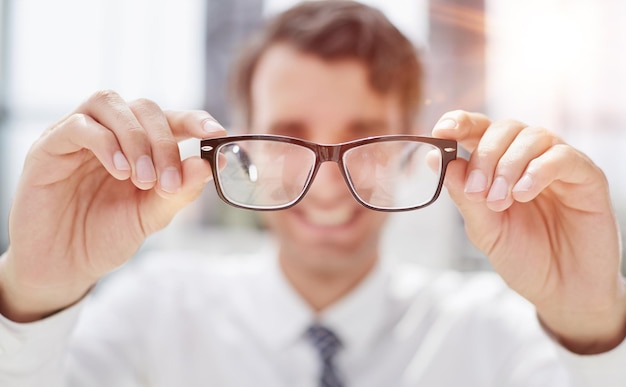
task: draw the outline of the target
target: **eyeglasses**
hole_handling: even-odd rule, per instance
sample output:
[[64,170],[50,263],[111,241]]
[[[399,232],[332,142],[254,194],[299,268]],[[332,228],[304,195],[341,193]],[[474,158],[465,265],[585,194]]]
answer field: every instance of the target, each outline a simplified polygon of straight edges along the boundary
[[336,162],[351,193],[359,203],[370,209],[389,212],[413,210],[429,206],[439,197],[448,163],[457,157],[457,141],[411,135],[393,135],[373,137],[332,145],[323,145],[291,137],[270,135],[241,135],[205,139],[201,141],[201,157],[210,162],[218,195],[225,202],[236,207],[257,210],[278,210],[292,207],[304,197],[322,163],[328,161]]

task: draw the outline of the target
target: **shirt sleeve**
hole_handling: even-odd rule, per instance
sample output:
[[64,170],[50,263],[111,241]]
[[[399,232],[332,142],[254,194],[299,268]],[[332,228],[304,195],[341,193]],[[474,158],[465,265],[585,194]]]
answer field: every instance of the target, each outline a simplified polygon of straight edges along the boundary
[[615,348],[607,352],[590,355],[584,355],[576,354],[557,344],[557,350],[559,355],[570,372],[576,382],[576,387],[589,387],[593,386],[614,387],[623,387],[626,383],[626,340]]
[[151,295],[154,288],[134,269],[135,265],[130,265],[119,273],[101,281],[78,303],[47,318],[30,323],[16,323],[0,315],[0,386],[21,387],[66,387],[107,386],[124,387],[137,385],[138,372],[144,368],[142,353],[145,349],[143,342],[148,311],[154,308]]
[[64,310],[42,320],[29,323],[15,323],[0,314],[0,386],[23,387],[32,387],[39,386],[60,387],[65,386],[65,378],[63,364],[69,339],[76,324],[84,301],[80,302]]
[[[154,376],[161,361],[169,356],[174,357],[179,353],[175,347],[167,357],[152,350],[156,346],[161,347],[164,340],[169,342],[160,326],[179,327],[178,316],[174,308],[179,300],[176,286],[167,284],[188,278],[160,268],[162,261],[141,260],[136,263],[130,263],[113,275],[103,279],[92,289],[90,293],[75,305],[44,319],[30,323],[16,323],[0,315],[0,387],[87,387],[104,386],[127,387],[141,385],[152,385]],[[169,264],[174,266],[179,261]]]

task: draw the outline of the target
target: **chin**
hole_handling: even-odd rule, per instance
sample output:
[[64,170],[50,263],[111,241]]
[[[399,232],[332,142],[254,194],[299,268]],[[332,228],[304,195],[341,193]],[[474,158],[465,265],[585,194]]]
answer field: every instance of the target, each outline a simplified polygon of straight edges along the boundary
[[355,271],[362,272],[363,268],[371,266],[377,259],[378,253],[376,248],[366,249],[347,249],[342,247],[325,245],[317,246],[307,249],[303,249],[298,246],[283,246],[280,253],[282,263],[291,267],[298,267],[308,272],[326,276],[330,275],[334,276]]
[[279,214],[277,213],[267,217],[266,223],[278,240],[280,251],[281,260],[290,265],[294,264],[317,272],[334,273],[350,270],[360,270],[365,265],[370,265],[378,256],[379,241],[382,227],[385,217],[382,213],[371,214],[367,209],[359,209],[343,222],[333,224],[310,221],[303,212],[294,208]]

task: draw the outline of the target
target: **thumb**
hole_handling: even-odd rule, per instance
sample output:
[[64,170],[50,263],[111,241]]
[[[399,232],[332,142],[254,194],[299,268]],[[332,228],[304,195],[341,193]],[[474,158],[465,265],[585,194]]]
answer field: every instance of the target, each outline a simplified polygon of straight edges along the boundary
[[479,202],[468,199],[464,191],[468,164],[467,160],[460,158],[450,162],[447,169],[444,183],[449,195],[458,208],[464,220],[467,235],[476,246],[483,251],[487,251],[489,246],[494,244],[501,222],[502,213],[494,212],[487,207],[484,201]]
[[181,165],[182,179],[181,186],[177,193],[171,194],[155,189],[151,191],[149,197],[142,204],[141,212],[144,231],[149,235],[167,226],[176,214],[187,205],[195,200],[201,193],[206,184],[212,179],[212,172],[208,162],[202,159],[198,156],[193,156],[183,161]]

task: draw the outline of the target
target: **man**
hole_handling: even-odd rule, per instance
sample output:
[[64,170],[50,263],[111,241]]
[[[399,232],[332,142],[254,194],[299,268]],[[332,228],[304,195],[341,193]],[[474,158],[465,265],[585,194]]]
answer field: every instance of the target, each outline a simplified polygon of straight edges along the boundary
[[[623,385],[626,354],[626,291],[619,270],[620,252],[619,237],[604,175],[589,159],[549,132],[514,121],[491,122],[483,115],[458,111],[446,113],[433,129],[433,137],[456,140],[472,153],[470,159],[449,162],[445,185],[462,213],[471,240],[488,255],[497,273],[516,294],[490,274],[466,277],[452,273],[437,275],[409,266],[395,267],[377,254],[385,213],[369,210],[355,201],[335,163],[323,163],[305,197],[293,208],[262,213],[279,244],[274,255],[218,265],[177,256],[151,260],[116,277],[91,299],[84,297],[101,277],[128,261],[148,235],[166,226],[177,211],[196,197],[213,174],[207,162],[195,156],[181,162],[176,141],[185,138],[214,138],[226,133],[206,112],[168,112],[147,99],[127,103],[114,92],[97,92],[73,113],[51,126],[33,146],[27,158],[10,217],[11,244],[0,263],[0,384],[10,386],[131,386],[259,386],[524,386]],[[408,132],[418,106],[419,67],[409,43],[380,13],[355,2],[307,2],[280,15],[248,50],[237,73],[236,95],[243,123],[257,134],[286,135],[322,144],[335,144],[367,137]]]

